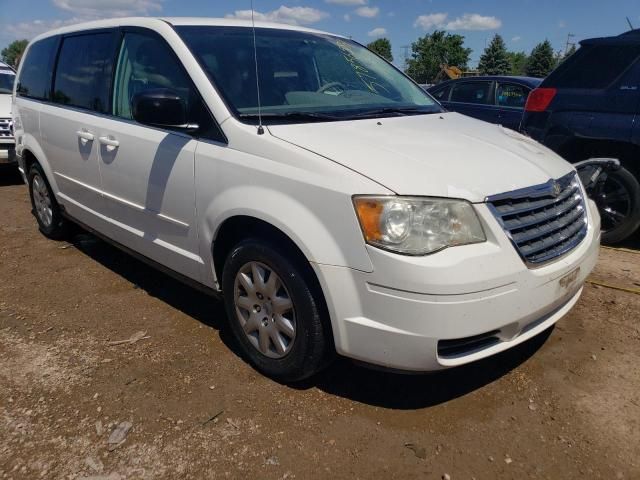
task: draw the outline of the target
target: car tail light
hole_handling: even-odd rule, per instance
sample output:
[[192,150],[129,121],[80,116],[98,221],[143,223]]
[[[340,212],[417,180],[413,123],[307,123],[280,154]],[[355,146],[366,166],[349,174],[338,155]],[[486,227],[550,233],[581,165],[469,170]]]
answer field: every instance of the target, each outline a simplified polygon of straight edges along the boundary
[[525,107],[525,111],[532,112],[542,112],[546,110],[557,93],[557,89],[553,88],[537,88],[532,91],[529,95]]

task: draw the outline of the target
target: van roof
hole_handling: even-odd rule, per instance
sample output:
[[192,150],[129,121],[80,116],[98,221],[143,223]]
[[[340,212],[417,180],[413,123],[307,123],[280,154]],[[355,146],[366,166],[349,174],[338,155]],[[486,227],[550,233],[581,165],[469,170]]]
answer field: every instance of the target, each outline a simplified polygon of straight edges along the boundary
[[[251,28],[252,24],[251,19],[214,18],[200,17],[125,17],[111,19],[86,22],[71,25],[52,30],[38,36],[33,41],[56,35],[76,32],[80,31],[123,26],[143,26],[150,27],[159,26],[159,24],[169,24],[175,26],[230,26]],[[317,30],[299,26],[271,22],[257,21],[255,23],[256,28],[270,28],[284,30],[300,31],[314,33],[327,34],[329,33]]]

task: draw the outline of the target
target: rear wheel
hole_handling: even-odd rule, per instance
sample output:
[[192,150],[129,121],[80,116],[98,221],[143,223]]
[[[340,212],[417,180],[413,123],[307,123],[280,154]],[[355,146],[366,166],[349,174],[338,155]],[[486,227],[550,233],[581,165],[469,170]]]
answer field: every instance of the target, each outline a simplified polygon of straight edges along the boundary
[[223,272],[223,289],[226,309],[232,331],[244,355],[255,368],[266,375],[285,382],[299,381],[312,375],[321,369],[328,357],[329,345],[323,325],[323,311],[321,300],[308,281],[305,270],[295,262],[291,261],[275,247],[263,242],[251,239],[243,241],[233,248],[226,261]]
[[623,167],[616,171],[608,172],[604,180],[592,194],[592,198],[596,203],[602,219],[602,241],[605,245],[618,243],[626,239],[634,233],[640,225],[640,184],[633,174]]
[[62,214],[52,190],[40,165],[35,163],[29,170],[28,181],[30,197],[32,205],[32,211],[37,221],[40,231],[49,238],[57,240],[62,239],[68,234],[68,223]]

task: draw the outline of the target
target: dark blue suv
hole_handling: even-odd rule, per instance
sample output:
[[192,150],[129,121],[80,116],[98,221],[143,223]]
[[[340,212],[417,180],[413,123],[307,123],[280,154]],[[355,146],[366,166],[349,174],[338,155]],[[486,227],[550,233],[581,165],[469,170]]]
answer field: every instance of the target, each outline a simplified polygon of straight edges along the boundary
[[602,217],[603,243],[617,243],[631,236],[640,226],[640,101],[640,28],[615,37],[589,39],[581,42],[581,48],[548,76],[539,87],[530,94],[523,117],[522,130],[536,140],[546,145],[569,161],[574,163],[588,158],[603,157],[617,158],[621,161],[622,169],[608,173],[606,179],[592,196],[598,205]]
[[541,79],[527,77],[505,76],[480,76],[478,77],[469,77],[446,81],[428,89],[429,93],[437,99],[447,110],[457,112],[492,123],[499,124],[517,131],[520,125],[524,108],[530,92],[540,84]]

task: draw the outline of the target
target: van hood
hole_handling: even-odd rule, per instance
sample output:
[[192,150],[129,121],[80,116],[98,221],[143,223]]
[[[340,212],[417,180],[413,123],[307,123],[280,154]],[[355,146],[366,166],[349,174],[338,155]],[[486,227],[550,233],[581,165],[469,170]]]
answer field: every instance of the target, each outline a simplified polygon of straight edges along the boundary
[[10,118],[12,109],[12,94],[0,94],[0,118]]
[[407,195],[461,198],[473,202],[482,202],[489,196],[547,182],[551,178],[558,178],[570,172],[572,167],[552,151],[530,139],[503,127],[476,120],[456,113],[436,114],[334,122],[268,126],[271,134],[280,139],[323,156],[367,177],[400,195]]

